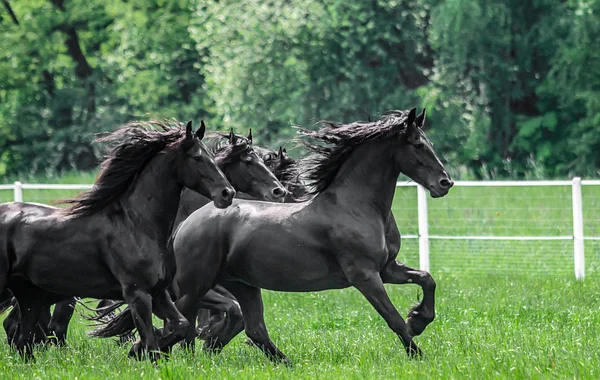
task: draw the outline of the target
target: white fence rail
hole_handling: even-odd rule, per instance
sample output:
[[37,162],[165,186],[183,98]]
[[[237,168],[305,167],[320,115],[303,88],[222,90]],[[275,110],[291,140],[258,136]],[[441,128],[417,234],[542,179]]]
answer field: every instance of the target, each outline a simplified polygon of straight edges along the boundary
[[[585,254],[584,249],[586,240],[595,241],[600,240],[600,236],[584,236],[583,204],[582,199],[582,186],[600,186],[600,180],[582,180],[577,177],[570,181],[456,181],[455,187],[544,187],[571,186],[572,222],[572,230],[568,234],[540,236],[486,235],[453,235],[429,234],[430,228],[428,206],[429,201],[426,189],[414,183],[398,182],[397,187],[417,187],[417,202],[418,234],[403,235],[403,239],[418,239],[419,267],[424,270],[430,271],[430,241],[435,240],[451,240],[509,241],[573,241],[573,270],[577,279],[585,279]],[[23,201],[23,190],[89,190],[93,185],[30,184],[18,182],[7,185],[0,185],[0,190],[13,190],[15,201]]]

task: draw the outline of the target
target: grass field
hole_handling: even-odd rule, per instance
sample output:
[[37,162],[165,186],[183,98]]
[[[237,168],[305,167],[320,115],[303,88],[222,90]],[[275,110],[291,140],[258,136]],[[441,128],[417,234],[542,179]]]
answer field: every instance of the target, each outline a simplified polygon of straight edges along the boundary
[[[71,325],[68,347],[40,349],[35,363],[24,363],[12,349],[0,342],[0,378],[7,378],[240,378],[486,378],[600,378],[600,243],[586,242],[586,281],[576,281],[573,274],[572,241],[527,242],[519,241],[431,241],[431,271],[438,284],[437,299],[437,319],[416,341],[426,354],[422,360],[408,360],[399,341],[363,297],[353,289],[305,294],[265,293],[266,320],[272,339],[295,364],[290,368],[272,364],[257,350],[244,344],[245,336],[238,337],[219,356],[208,355],[199,350],[194,355],[175,348],[170,360],[155,365],[126,359],[127,347],[120,347],[114,341],[93,339],[86,336],[88,329],[78,315]],[[457,188],[445,198],[429,201],[430,233],[444,235],[564,236],[572,234],[570,188]],[[402,234],[416,234],[416,193],[413,187],[398,190],[394,209]],[[584,187],[584,211],[586,236],[600,236],[600,189]],[[403,316],[420,296],[419,287],[388,285],[386,289]],[[405,239],[399,258],[415,267],[418,263],[417,241]],[[46,202],[71,195],[57,192],[33,192],[24,196],[25,200]],[[12,192],[0,193],[0,200],[10,200]],[[0,340],[6,339],[2,330]]]

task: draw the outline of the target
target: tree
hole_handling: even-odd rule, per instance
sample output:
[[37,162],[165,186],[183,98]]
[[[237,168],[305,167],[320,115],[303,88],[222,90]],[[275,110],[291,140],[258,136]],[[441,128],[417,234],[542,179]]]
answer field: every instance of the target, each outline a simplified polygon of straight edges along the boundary
[[235,1],[199,4],[192,26],[192,34],[200,49],[208,51],[202,68],[207,80],[208,95],[216,102],[212,112],[217,119],[237,128],[255,127],[260,137],[272,142],[285,141],[294,136],[289,124],[311,124],[318,119],[331,119],[339,121],[364,120],[388,109],[407,108],[418,105],[418,99],[413,90],[428,82],[427,74],[432,65],[426,35],[428,13],[419,9],[421,1],[405,1],[397,4],[385,1],[353,2],[342,1],[326,2],[307,0],[292,3],[281,0],[267,2],[253,1]]

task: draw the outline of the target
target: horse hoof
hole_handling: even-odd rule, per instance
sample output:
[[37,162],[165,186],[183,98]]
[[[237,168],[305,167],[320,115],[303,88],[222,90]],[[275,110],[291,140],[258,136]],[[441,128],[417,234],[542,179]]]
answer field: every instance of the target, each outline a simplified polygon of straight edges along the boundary
[[31,347],[27,347],[23,348],[19,348],[17,349],[21,358],[27,363],[34,363],[36,360]]
[[207,325],[203,327],[199,327],[196,329],[196,333],[197,337],[201,340],[206,340],[210,335],[210,330]]
[[133,345],[130,350],[128,354],[129,357],[134,358],[140,361],[143,357],[144,351],[141,341],[137,340]]
[[413,359],[417,359],[422,358],[423,354],[421,350],[412,340],[406,348],[407,353],[410,358]]

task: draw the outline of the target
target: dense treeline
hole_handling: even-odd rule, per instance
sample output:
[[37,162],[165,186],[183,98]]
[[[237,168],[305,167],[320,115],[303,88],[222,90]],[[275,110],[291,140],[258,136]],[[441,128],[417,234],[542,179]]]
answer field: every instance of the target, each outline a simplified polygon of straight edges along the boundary
[[600,166],[600,35],[600,0],[398,0],[394,1],[296,0],[234,0],[215,2],[192,0],[2,0],[0,23],[0,175],[95,168],[100,152],[91,142],[96,132],[114,129],[119,124],[135,118],[162,117],[208,120],[213,128],[235,128],[243,134],[250,126],[260,142],[274,147],[295,136],[291,124],[310,125],[321,118],[339,121],[365,120],[391,108],[427,107],[430,136],[456,175],[481,178],[528,177],[597,176]]

